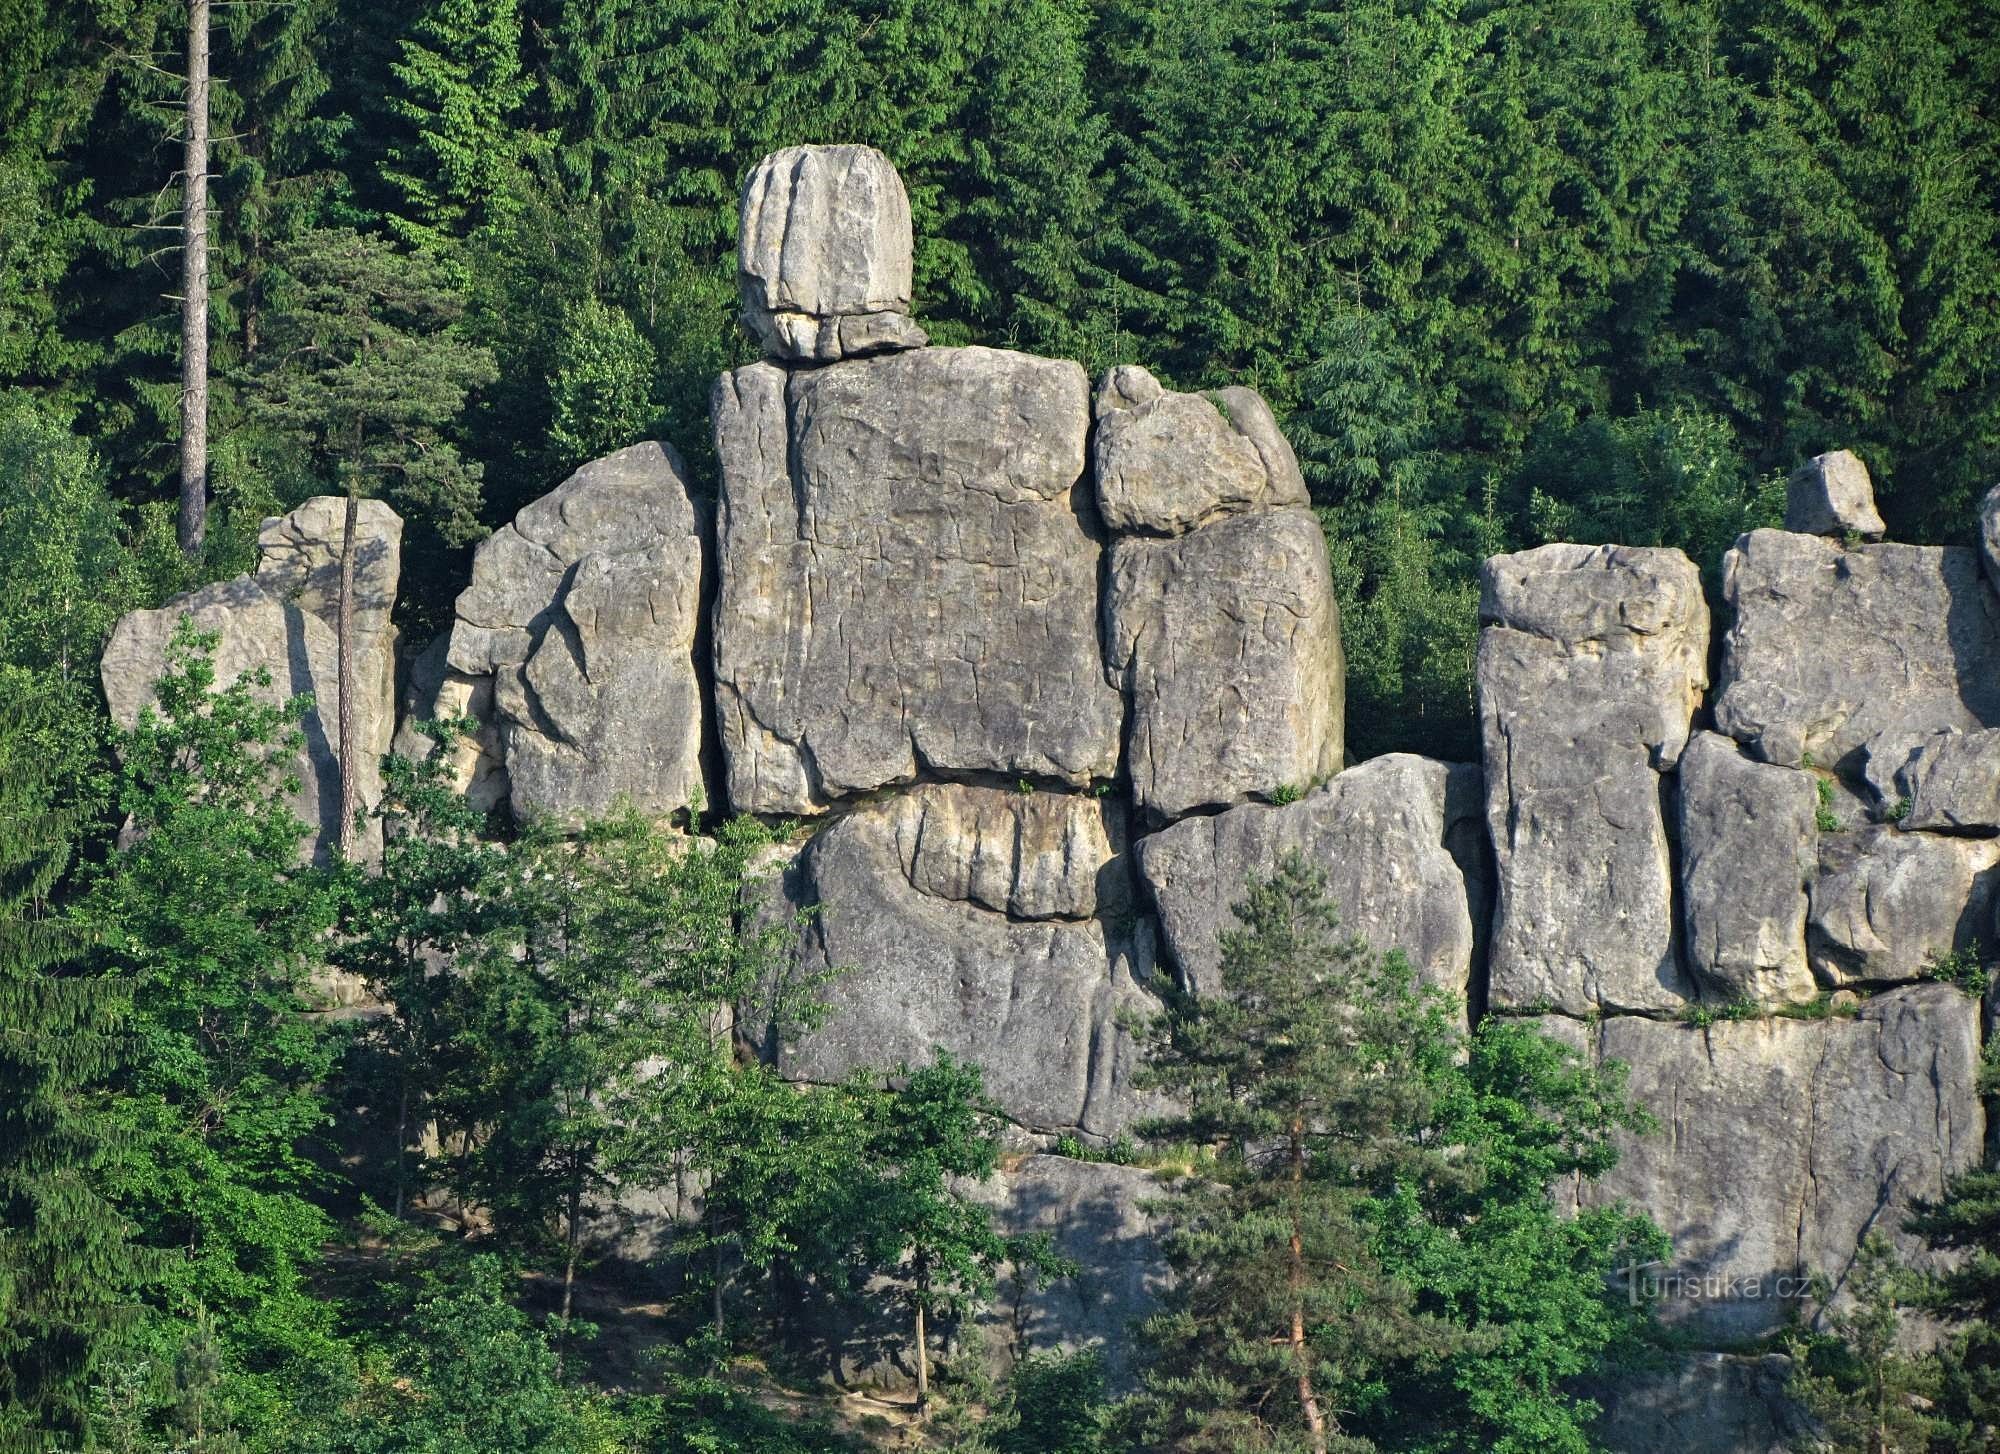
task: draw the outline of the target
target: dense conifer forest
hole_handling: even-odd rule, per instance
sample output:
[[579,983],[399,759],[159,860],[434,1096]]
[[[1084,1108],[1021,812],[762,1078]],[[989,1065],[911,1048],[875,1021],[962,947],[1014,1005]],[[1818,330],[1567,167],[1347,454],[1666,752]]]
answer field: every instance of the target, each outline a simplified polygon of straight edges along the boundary
[[[996,1277],[1089,1278],[1043,1243],[1004,1238],[968,1192],[1009,1150],[978,1068],[944,1055],[815,1089],[788,1084],[713,1028],[728,1008],[768,989],[777,941],[739,908],[778,825],[723,823],[703,854],[635,815],[488,833],[427,762],[390,762],[380,868],[311,860],[281,788],[291,713],[214,680],[213,641],[188,632],[155,712],[128,732],[106,717],[96,661],[118,616],[249,567],[259,522],[321,494],[383,497],[408,521],[399,625],[419,645],[447,623],[474,544],[585,461],[643,439],[671,439],[713,491],[708,393],[716,373],[756,356],[737,324],[737,191],[760,156],[794,142],[864,141],[897,164],[916,218],[916,315],[934,342],[1011,346],[1104,368],[1138,361],[1176,389],[1248,383],[1277,411],[1324,523],[1348,660],[1348,753],[1478,757],[1472,681],[1480,559],[1553,540],[1678,546],[1711,575],[1730,540],[1782,515],[1786,471],[1835,447],[1866,460],[1893,540],[1967,544],[2000,459],[2000,7],[1927,0],[0,0],[0,1450],[482,1454],[665,1451],[1593,1450],[1582,1379],[1658,1339],[1606,1278],[1662,1244],[1641,1216],[1556,1216],[1547,1188],[1608,1169],[1612,1136],[1649,1124],[1614,1072],[1587,1069],[1520,1027],[1461,1028],[1400,960],[1346,942],[1308,865],[1248,884],[1222,958],[1242,1001],[1175,1001],[1141,1033],[1184,1113],[1098,1155],[1166,1173],[1167,1254],[1188,1292],[1136,1331],[1145,1377],[1115,1380],[1092,1355],[1036,1354],[1001,1382],[951,1353],[950,1330],[993,1299]],[[1924,1236],[1971,1252],[1960,1273],[1921,1287],[1877,1248],[1860,1313],[1794,1348],[1829,1449],[2000,1449],[2000,1192],[1986,1170],[1926,1216]],[[926,1387],[871,1403],[828,1395],[804,1360],[800,1323],[858,1305],[895,1327]],[[640,1274],[593,1260],[589,1207],[698,1184],[694,1212]],[[185,262],[194,193],[205,208],[205,445],[186,438]],[[1938,1354],[1897,1351],[1902,1307],[1971,1320]],[[330,971],[390,1008],[359,1019],[326,1008]],[[206,128],[204,183],[189,187],[193,119]],[[196,443],[199,539],[181,500]]]

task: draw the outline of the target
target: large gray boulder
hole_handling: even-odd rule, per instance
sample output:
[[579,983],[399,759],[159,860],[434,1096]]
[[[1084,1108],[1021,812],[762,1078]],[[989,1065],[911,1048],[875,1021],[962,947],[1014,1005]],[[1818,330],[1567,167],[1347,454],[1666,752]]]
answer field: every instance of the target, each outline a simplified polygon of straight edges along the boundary
[[742,812],[812,813],[843,797],[934,773],[987,773],[1080,786],[1116,773],[1122,702],[1106,680],[1095,618],[1101,545],[1083,521],[1088,385],[1079,366],[989,348],[927,349],[792,373],[759,363],[722,376],[712,400],[722,475],[714,645],[717,710],[731,806]]
[[1381,951],[1401,949],[1424,981],[1465,1001],[1471,996],[1475,952],[1488,905],[1479,769],[1396,753],[1362,762],[1292,804],[1246,804],[1216,815],[1191,817],[1140,840],[1135,851],[1143,883],[1159,913],[1164,944],[1183,981],[1200,994],[1220,990],[1220,936],[1237,924],[1231,907],[1241,899],[1250,875],[1271,873],[1287,853],[1297,852],[1323,873],[1345,929]]
[[894,165],[880,152],[864,145],[793,146],[763,157],[744,184],[739,221],[739,282],[745,325],[771,355],[783,360],[821,362],[925,344],[925,336],[907,316],[911,305],[913,244],[910,204]]
[[1925,739],[1905,755],[1894,775],[1894,799],[1904,810],[1897,822],[1905,830],[1992,832],[2000,829],[2000,728],[1971,732],[1942,732]]
[[1913,747],[1940,731],[2000,726],[2000,603],[1981,576],[1978,553],[1969,548],[1878,544],[1846,549],[1836,540],[1760,529],[1741,538],[1725,558],[1723,583],[1734,621],[1727,635],[1714,714],[1717,728],[1747,745],[1765,761],[1798,766],[1808,755],[1821,766],[1858,774],[1864,746],[1870,755],[1903,759],[1897,744]]
[[1639,1295],[1657,1299],[1661,1321],[1713,1339],[1756,1338],[1777,1331],[1807,1297],[1809,1276],[1823,1273],[1840,1289],[1864,1234],[1880,1231],[1915,1265],[1929,1266],[1930,1254],[1901,1225],[1916,1200],[1940,1196],[1947,1178],[1978,1163],[1985,1120],[1975,1086],[1980,1053],[1977,1002],[1954,988],[1925,984],[1867,999],[1853,1018],[1727,1020],[1704,1028],[1630,1016],[1608,1017],[1595,1027],[1557,1026],[1573,1038],[1580,1032],[1600,1062],[1617,1060],[1630,1068],[1629,1093],[1660,1120],[1658,1132],[1628,1139],[1618,1166],[1581,1190],[1585,1205],[1625,1203],[1652,1216],[1674,1243],[1668,1264],[1631,1273]]
[[422,724],[456,722],[462,728],[451,740],[447,757],[448,781],[477,812],[486,813],[507,802],[509,794],[504,745],[493,707],[493,677],[485,674],[471,675],[450,668],[450,632],[437,636],[407,664],[393,751],[412,761],[427,760],[437,746]]
[[484,542],[475,554],[471,582],[458,598],[446,666],[468,682],[462,693],[469,706],[487,681],[514,812],[572,822],[624,803],[649,814],[670,815],[701,799],[702,700],[694,651],[700,616],[705,528],[682,463],[670,446],[644,442],[587,464]]
[[1101,382],[1095,403],[1094,469],[1098,507],[1106,526],[1115,531],[1177,536],[1226,514],[1308,504],[1308,495],[1295,458],[1266,402],[1251,389],[1237,387],[1201,394],[1169,392],[1144,368],[1129,364],[1112,369]]
[[1851,535],[1878,540],[1887,529],[1876,508],[1870,476],[1862,460],[1847,450],[1838,450],[1817,457],[1793,472],[1788,479],[1785,530],[1792,532],[1840,537]]
[[1706,680],[1708,621],[1697,570],[1678,550],[1558,544],[1487,560],[1482,575],[1482,629],[1476,664],[1489,827],[1495,851],[1497,899],[1490,964],[1490,1002],[1497,1009],[1660,1011],[1677,1007],[1691,992],[1674,953],[1673,865],[1661,803],[1660,774],[1679,759]]
[[1294,508],[1229,516],[1174,539],[1124,536],[1113,542],[1104,606],[1112,674],[1131,700],[1126,762],[1136,803],[1153,821],[1172,819],[1196,809],[1307,788],[1341,769],[1344,737],[1344,669],[1338,615],[1322,531],[1311,511]]
[[1731,739],[1707,732],[1693,734],[1678,767],[1682,903],[1689,961],[1705,996],[1726,1002],[1751,1001],[1766,1007],[1805,1003],[1819,993],[1806,954],[1807,890],[1817,869],[1816,786],[1811,773],[1749,760]]
[[1888,825],[1871,825],[1819,838],[1819,870],[1812,886],[1808,936],[1814,971],[1829,985],[1906,982],[1923,978],[1932,959],[1989,940],[2000,873],[2000,841],[1901,831]]
[[[859,1067],[927,1063],[938,1046],[984,1067],[987,1088],[1011,1120],[1027,1130],[1111,1138],[1126,1127],[1143,1105],[1130,1084],[1136,1055],[1119,1017],[1155,1003],[1142,984],[1154,974],[1151,924],[1134,918],[1124,864],[1111,856],[1112,834],[1100,799],[943,784],[854,809],[825,827],[784,875],[781,908],[809,914],[791,970],[814,977],[836,971],[820,993],[831,1011],[822,1026],[799,1036],[748,1020],[743,1026],[791,1080],[835,1082]],[[977,861],[1006,837],[995,828],[1010,816],[1020,845],[990,864]],[[1048,915],[1027,919],[988,904],[1005,899]]]
[[[289,805],[312,833],[306,852],[324,859],[340,838],[338,560],[343,538],[344,497],[319,497],[287,516],[263,522],[257,571],[174,599],[158,610],[129,613],[118,622],[102,656],[100,674],[111,718],[128,729],[156,699],[155,688],[167,665],[172,640],[184,616],[199,631],[218,635],[213,661],[218,688],[261,671],[269,677],[257,696],[274,704],[309,695],[314,701],[299,723],[303,742],[296,758],[284,766],[299,782]],[[379,502],[361,502],[355,539],[355,799],[365,813],[381,800],[380,758],[389,751],[395,727],[394,631],[389,621],[400,565],[401,519]],[[365,816],[352,846],[357,860],[372,861],[380,852],[380,824]]]

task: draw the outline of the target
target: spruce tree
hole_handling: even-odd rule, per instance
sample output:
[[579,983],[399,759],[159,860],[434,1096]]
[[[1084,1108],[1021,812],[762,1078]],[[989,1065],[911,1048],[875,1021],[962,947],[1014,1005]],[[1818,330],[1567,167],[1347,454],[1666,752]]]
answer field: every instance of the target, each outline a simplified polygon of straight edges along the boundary
[[83,967],[87,933],[52,904],[81,826],[73,810],[57,800],[29,726],[42,701],[24,673],[0,665],[0,1450],[36,1450],[47,1440],[77,1441],[84,1426],[90,1381],[108,1349],[133,1320],[132,1293],[142,1279],[144,1259],[130,1244],[128,1224],[104,1194],[106,1179],[129,1148],[103,1110],[102,1093],[122,1058],[123,987]]

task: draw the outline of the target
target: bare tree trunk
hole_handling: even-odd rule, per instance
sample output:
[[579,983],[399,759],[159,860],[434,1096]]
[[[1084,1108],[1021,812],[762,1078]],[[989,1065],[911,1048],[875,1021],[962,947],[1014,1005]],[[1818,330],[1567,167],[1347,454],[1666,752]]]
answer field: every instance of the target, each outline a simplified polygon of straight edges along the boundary
[[1304,1159],[1303,1121],[1295,1119],[1291,1129],[1291,1177],[1293,1200],[1289,1244],[1290,1340],[1297,1376],[1297,1393],[1314,1454],[1327,1454],[1328,1442],[1325,1420],[1319,1405],[1312,1380],[1305,1332],[1304,1297],[1305,1270],[1303,1252],[1301,1204],[1302,1200]]
[[207,205],[210,0],[189,0],[184,161],[181,437],[180,446],[180,492],[176,537],[184,554],[191,558],[200,554],[205,540],[207,503],[208,283]]
[[397,1220],[402,1219],[405,1203],[406,1169],[406,1149],[408,1130],[409,1092],[409,1073],[406,1063],[400,1077],[397,1129],[396,1180],[394,1207],[394,1215]]
[[358,512],[358,499],[351,489],[346,498],[343,528],[337,624],[338,682],[338,773],[340,778],[338,844],[342,858],[352,859],[357,796],[354,712],[355,707],[354,606],[355,540]]
[[573,1164],[566,1219],[566,1253],[556,1363],[557,1378],[562,1379],[569,1344],[575,1279],[579,1253],[582,1174],[580,1165]]
[[928,1409],[929,1402],[929,1365],[927,1347],[926,1306],[920,1293],[916,1301],[914,1326],[917,1369],[917,1408],[920,1413]]

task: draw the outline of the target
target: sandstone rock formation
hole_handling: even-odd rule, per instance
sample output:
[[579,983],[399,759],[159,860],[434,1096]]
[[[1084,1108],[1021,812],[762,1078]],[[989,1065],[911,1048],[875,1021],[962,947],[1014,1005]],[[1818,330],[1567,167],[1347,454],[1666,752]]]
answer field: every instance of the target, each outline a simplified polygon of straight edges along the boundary
[[486,675],[469,675],[453,670],[449,663],[450,633],[439,635],[409,663],[401,699],[399,722],[393,743],[393,751],[416,762],[427,759],[436,746],[423,729],[423,724],[448,722],[471,723],[451,740],[449,756],[450,781],[476,812],[487,813],[507,802],[509,790],[503,742],[493,709],[493,677]]
[[1810,1002],[1818,991],[1807,961],[1805,931],[1809,886],[1817,871],[1816,788],[1810,773],[1749,760],[1731,740],[1712,733],[1696,733],[1681,758],[1678,793],[1682,908],[1690,967],[1705,995],[1726,1002],[1752,1001],[1765,1007]]
[[1137,805],[1154,821],[1317,783],[1342,767],[1344,682],[1338,615],[1324,543],[1292,452],[1260,396],[1243,388],[1203,396],[1166,392],[1146,370],[1130,366],[1111,370],[1098,390],[1094,456],[1098,510],[1116,532],[1104,600],[1106,646],[1112,678],[1129,696],[1131,719],[1125,762]]
[[1604,1409],[1595,1431],[1608,1448],[1623,1454],[1791,1454],[1810,1431],[1806,1418],[1792,1405],[1788,1392],[1792,1361],[1782,1354],[1747,1355],[1709,1352],[1683,1355],[1664,1368],[1636,1370],[1611,1379],[1591,1380],[1582,1391]]
[[1879,540],[1887,529],[1875,505],[1870,475],[1861,460],[1849,451],[1839,450],[1818,456],[1793,472],[1788,479],[1785,530],[1812,535],[1848,536]]
[[1719,1339],[1758,1337],[1776,1330],[1806,1297],[1808,1273],[1823,1272],[1839,1287],[1863,1233],[1878,1230],[1921,1266],[1927,1255],[1901,1224],[1915,1200],[1940,1195],[1946,1178],[1975,1164],[1984,1144],[1984,1115],[1973,1087],[1979,1058],[1978,1006],[1954,988],[1925,984],[1866,1000],[1854,1018],[1730,1020],[1701,1028],[1628,1016],[1610,1017],[1584,1035],[1597,1058],[1630,1066],[1629,1092],[1663,1122],[1658,1135],[1628,1142],[1617,1168],[1582,1191],[1586,1205],[1628,1204],[1652,1215],[1675,1244],[1670,1264],[1647,1271],[1642,1284],[1664,1322]]
[[[320,496],[286,517],[267,520],[260,533],[257,571],[177,598],[158,610],[134,612],[120,619],[104,651],[99,673],[112,719],[128,729],[154,700],[155,684],[167,666],[171,643],[184,616],[197,630],[219,636],[213,660],[218,687],[260,670],[269,676],[259,696],[273,703],[308,695],[314,700],[300,722],[303,744],[292,768],[299,784],[290,805],[313,835],[307,851],[324,858],[340,837],[339,662],[335,623],[345,500]],[[357,802],[366,811],[381,799],[380,757],[388,750],[395,726],[394,633],[388,619],[400,569],[401,519],[380,502],[362,502],[355,537],[355,704]],[[380,854],[380,825],[366,819],[354,842],[355,857],[368,861]]]
[[757,813],[812,813],[845,796],[929,774],[993,774],[1079,786],[1113,775],[1119,755],[1120,700],[1105,679],[1095,623],[1100,546],[1083,518],[1087,384],[1078,366],[990,348],[928,349],[791,373],[760,363],[723,376],[713,398],[722,480],[714,663],[718,719],[732,806]]
[[1572,1015],[1604,1010],[1668,1010],[1691,991],[1674,953],[1673,869],[1661,802],[1660,772],[1678,760],[1705,682],[1708,623],[1697,570],[1679,551],[1558,544],[1489,560],[1484,568],[1477,667],[1488,819],[1496,860],[1497,903],[1489,973],[1490,1003],[1497,1009],[1553,1008]]
[[1907,982],[1923,977],[1932,958],[1974,946],[1993,934],[1993,910],[2000,881],[2000,840],[1951,837],[1873,825],[1819,838],[1819,871],[1812,887],[1809,938],[1814,970],[1827,985]]
[[1982,731],[1939,733],[1921,741],[1894,773],[1894,804],[1904,809],[1898,825],[1907,830],[2000,832],[2000,728]]
[[793,146],[767,156],[753,171],[744,188],[739,223],[739,278],[745,326],[775,358],[822,362],[925,344],[925,336],[907,316],[911,304],[913,245],[910,209],[901,179],[887,158],[871,147],[845,146]]
[[1724,595],[1733,612],[1714,709],[1717,728],[1749,746],[1766,761],[1797,766],[1809,755],[1822,767],[1858,772],[1861,748],[1884,756],[1895,743],[1913,747],[1941,730],[1971,731],[2000,724],[2000,601],[1981,577],[1977,553],[1967,548],[1883,544],[1844,549],[1837,541],[1760,529],[1743,537],[1724,559]]
[[1396,753],[1364,762],[1289,805],[1242,805],[1218,815],[1189,818],[1139,841],[1136,852],[1143,881],[1159,914],[1164,945],[1183,980],[1201,994],[1220,990],[1219,936],[1236,924],[1231,910],[1252,874],[1269,874],[1286,854],[1296,852],[1324,873],[1345,929],[1380,951],[1401,949],[1424,981],[1466,1001],[1474,992],[1472,975],[1489,905],[1478,768]]
[[[937,1046],[984,1066],[987,1088],[1011,1120],[1028,1129],[1108,1138],[1127,1128],[1140,1103],[1130,1083],[1134,1055],[1119,1015],[1153,1004],[1142,985],[1154,973],[1150,927],[1132,923],[1123,865],[1111,857],[1114,832],[1098,799],[942,784],[848,812],[812,838],[784,879],[784,907],[812,911],[794,970],[814,977],[841,968],[821,996],[832,1008],[825,1025],[788,1039],[754,1023],[789,1078],[831,1083],[859,1067],[926,1063]],[[1043,917],[1017,917],[1006,910],[1020,903]]]
[[686,807],[703,795],[700,761],[703,702],[695,657],[706,530],[678,455],[665,445],[639,444],[584,466],[483,543],[475,556],[471,583],[457,601],[447,661],[468,708],[488,681],[513,811],[572,820],[603,812],[619,802],[662,816]]

